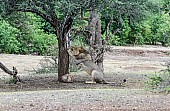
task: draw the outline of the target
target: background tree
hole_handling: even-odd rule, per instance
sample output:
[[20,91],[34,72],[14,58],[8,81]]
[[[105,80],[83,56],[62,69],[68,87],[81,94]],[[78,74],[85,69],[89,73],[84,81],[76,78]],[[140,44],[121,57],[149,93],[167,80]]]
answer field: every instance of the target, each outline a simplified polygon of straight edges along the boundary
[[[135,32],[139,31],[139,29],[136,25],[136,23],[138,23],[143,20],[147,16],[146,12],[149,11],[149,6],[153,3],[146,0],[138,0],[136,1],[132,0],[128,1],[124,0],[108,0],[104,1],[98,0],[95,5],[89,9],[88,9],[83,12],[81,12],[81,19],[89,21],[88,22],[88,23],[82,32],[86,32],[89,34],[85,34],[86,40],[87,40],[91,50],[92,60],[98,64],[102,69],[103,65],[103,57],[105,49],[105,44],[108,44],[109,40],[111,40],[115,42],[119,40],[119,44],[117,42],[116,45],[120,45],[130,44],[138,42],[141,36],[135,33]],[[119,31],[118,35],[119,37],[116,41],[113,36],[112,38],[111,36],[115,35]],[[80,31],[79,28],[78,31]]]
[[129,1],[123,0],[119,0],[117,1],[106,1],[110,3],[104,3],[106,4],[110,4],[103,7],[105,7],[103,11],[101,12],[102,28],[102,34],[104,38],[106,38],[107,42],[109,39],[109,43],[116,45],[137,44],[143,44],[145,41],[142,36],[141,31],[142,33],[141,27],[142,21],[148,19],[151,14],[159,13],[160,11],[160,4],[157,0],[156,2],[153,0],[136,0],[138,1],[130,0]]

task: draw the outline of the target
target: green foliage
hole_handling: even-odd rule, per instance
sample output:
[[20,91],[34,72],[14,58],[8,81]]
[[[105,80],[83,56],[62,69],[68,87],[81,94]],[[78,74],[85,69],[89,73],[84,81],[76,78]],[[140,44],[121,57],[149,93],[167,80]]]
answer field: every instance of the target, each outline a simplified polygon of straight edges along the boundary
[[19,53],[20,49],[20,45],[22,45],[18,42],[17,37],[20,35],[19,30],[11,26],[10,25],[9,23],[3,20],[1,20],[0,23],[0,53]]
[[[138,23],[130,24],[128,20],[126,19],[124,20],[122,24],[121,33],[119,33],[113,36],[113,35],[111,36],[110,44],[118,45],[135,44],[133,45],[144,44],[150,44],[155,45],[160,44],[164,46],[170,45],[170,19],[169,14],[163,12],[160,14],[154,14],[152,15],[147,19]],[[115,44],[115,42],[117,43],[118,41],[118,44]],[[116,36],[116,40],[115,38]]]
[[[113,35],[110,31],[108,35],[110,36],[110,37],[108,41],[108,45],[115,45],[119,46],[123,44],[122,43],[120,37],[116,35]],[[106,33],[103,34],[103,39],[107,38],[106,37]]]
[[57,73],[58,72],[57,68],[58,70],[58,65],[56,61],[56,59],[52,59],[51,57],[46,57],[40,61],[40,63],[41,67],[39,69],[35,69],[32,71],[36,74],[46,74],[53,73]]
[[[101,17],[103,38],[107,37],[106,36],[106,31],[107,25],[111,22],[109,28],[109,32],[110,37],[109,41],[108,41],[110,45],[123,45],[132,44],[136,45],[141,44],[161,44],[165,46],[170,45],[170,27],[169,4],[169,0],[128,0],[130,1],[123,0],[119,0],[115,1],[111,0],[101,1],[91,1],[87,2],[84,0],[80,1],[76,0],[68,0],[64,1],[54,1],[50,3],[50,8],[55,11],[56,14],[60,21],[66,15],[71,15],[75,17],[75,18],[72,30],[74,32],[75,29],[81,31],[86,31],[88,21],[82,20],[80,16],[75,16],[80,10],[84,13],[85,17],[89,17],[89,11],[85,10],[91,7],[95,7],[99,12]],[[34,54],[45,55],[48,48],[56,44],[57,44],[56,36],[53,34],[54,30],[47,22],[40,17],[31,13],[27,13],[17,12],[14,11],[14,13],[9,15],[7,18],[0,21],[0,53],[7,53]],[[76,32],[74,36],[72,33],[73,42],[71,44],[83,46],[87,44],[85,32],[80,33],[83,35]],[[4,1],[0,7],[1,9],[1,18],[8,12],[9,13],[8,9],[10,5],[8,2]],[[21,6],[30,7],[26,5],[27,1],[17,1],[15,6],[13,8],[18,9],[18,5]],[[46,1],[43,2],[39,0],[37,2],[40,7],[44,4],[48,4],[50,2]],[[114,31],[117,29],[121,29],[115,34]]]
[[[52,46],[57,44],[57,40],[55,35],[53,34],[46,34],[42,28],[44,24],[42,22],[41,26],[40,23],[41,19],[30,13],[27,13],[27,18],[24,22],[28,24],[26,25],[20,25],[16,24],[16,21],[12,22],[11,20],[10,23],[4,20],[1,20],[0,23],[0,53],[6,53],[23,54],[33,54],[44,55],[48,55],[47,53],[47,49]],[[18,28],[15,28],[16,26]],[[14,25],[15,27],[13,27]],[[31,20],[33,21],[30,21]]]
[[148,78],[151,80],[147,81],[147,84],[149,84],[153,90],[154,89],[157,88],[163,80],[162,79],[160,76],[156,75],[152,77],[150,77]]
[[158,43],[161,43],[163,45],[169,45],[170,43],[169,44],[170,40],[170,18],[168,14],[163,13],[159,15],[154,15],[149,19],[143,22],[142,26],[142,30],[141,28],[142,32],[143,30],[142,35],[146,43],[152,44],[155,45]]
[[147,85],[148,83],[151,87],[153,91],[154,90],[161,92],[159,91],[163,92],[161,91],[165,92],[163,91],[168,91],[169,93],[170,89],[170,63],[166,63],[166,67],[168,67],[160,72],[164,72],[162,73],[158,76],[159,75],[151,77],[150,77],[148,82],[147,80]]
[[11,77],[9,78],[5,81],[7,84],[15,84],[19,81],[15,78]]
[[142,28],[141,24],[137,23],[132,25],[130,25],[128,20],[126,19],[123,24],[121,31],[121,33],[114,35],[110,32],[109,31],[109,35],[111,35],[109,42],[109,44],[116,45],[120,45],[135,44],[133,45],[143,44],[145,43],[145,39],[143,37],[141,28]]
[[126,19],[123,24],[121,38],[120,36],[121,40],[121,45],[124,45],[130,42],[129,37],[129,33],[130,35],[131,28],[129,24],[129,21]]
[[[169,25],[170,25],[169,20],[170,19],[169,14],[169,4],[169,0],[137,0],[133,1],[135,0],[124,1],[126,0],[113,1],[107,0],[109,1],[105,1],[104,9],[101,11],[102,29],[103,34],[107,29],[107,25],[111,22],[109,26],[110,33],[111,37],[110,44],[115,44],[114,40],[119,40],[115,42],[118,44],[116,45],[121,45],[132,44],[136,45],[141,44],[156,44],[169,45],[170,39],[169,30],[170,32]],[[118,29],[120,29],[120,31],[115,34],[114,31]]]
[[159,24],[159,28],[157,30],[158,34],[157,35],[159,39],[159,40],[162,44],[163,45],[167,45],[165,44],[170,45],[170,18],[169,14],[167,14],[163,13],[160,18],[161,20],[162,18],[161,22],[163,23]]
[[[57,58],[58,52],[58,48],[55,46],[48,48],[47,52],[49,56],[45,56],[40,62],[41,67],[37,69],[32,70],[31,72],[34,72],[36,74],[46,74],[53,73],[51,74],[56,73],[58,72],[58,61],[57,63],[58,57]],[[76,72],[78,70],[77,66],[73,60],[73,59],[70,58],[69,67],[70,65],[69,70],[69,72]]]
[[166,12],[166,13],[170,13],[170,1],[168,0],[161,0],[162,4],[162,10]]
[[33,33],[32,37],[32,39],[33,37],[32,42],[29,47],[29,53],[37,53],[38,55],[42,55],[46,54],[48,48],[50,48],[50,46],[55,45],[57,44],[57,40],[54,35],[50,34],[52,35],[45,34],[41,31],[40,31]]
[[74,45],[81,46],[86,46],[87,44],[85,38],[86,37],[77,36],[75,37],[74,37],[71,43],[71,45],[76,46]]

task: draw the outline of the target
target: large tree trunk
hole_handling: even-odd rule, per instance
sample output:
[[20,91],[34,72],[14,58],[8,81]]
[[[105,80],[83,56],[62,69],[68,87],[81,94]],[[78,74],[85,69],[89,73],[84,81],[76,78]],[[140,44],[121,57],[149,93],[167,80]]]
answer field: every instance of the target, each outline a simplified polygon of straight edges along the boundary
[[92,9],[90,15],[89,26],[88,26],[89,28],[88,29],[90,33],[90,41],[89,41],[90,43],[92,60],[102,69],[103,69],[103,60],[104,50],[102,42],[101,26],[101,24],[99,15],[96,10]]
[[67,51],[67,50],[69,43],[68,44],[69,40],[68,39],[69,33],[73,20],[71,17],[66,17],[64,21],[65,22],[60,23],[59,27],[60,25],[60,27],[57,28],[58,44],[59,49],[58,62],[58,81],[61,82],[62,82],[62,76],[69,73],[69,55]]
[[62,76],[69,73],[69,56],[67,52],[67,42],[62,41],[61,38],[61,36],[58,40],[59,53],[58,58],[58,81],[62,82]]

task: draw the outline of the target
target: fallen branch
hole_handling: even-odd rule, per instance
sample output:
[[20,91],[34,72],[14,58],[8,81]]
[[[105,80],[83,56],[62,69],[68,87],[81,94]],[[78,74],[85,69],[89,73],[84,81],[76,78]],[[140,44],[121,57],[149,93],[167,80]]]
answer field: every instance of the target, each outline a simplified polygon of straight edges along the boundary
[[16,67],[13,66],[13,70],[12,71],[10,70],[0,62],[0,68],[5,72],[11,76],[13,76],[14,82],[15,85],[17,82],[21,82],[20,78],[17,76],[18,72],[16,68]]

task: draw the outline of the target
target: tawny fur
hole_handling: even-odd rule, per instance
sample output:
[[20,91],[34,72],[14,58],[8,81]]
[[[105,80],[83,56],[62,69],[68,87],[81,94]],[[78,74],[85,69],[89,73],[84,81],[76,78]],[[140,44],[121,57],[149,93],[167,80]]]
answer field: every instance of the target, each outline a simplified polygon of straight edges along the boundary
[[82,47],[73,47],[73,46],[69,48],[68,51],[69,55],[75,60],[76,64],[82,65],[81,66],[84,70],[85,71],[90,75],[91,75],[92,79],[92,83],[96,82],[97,83],[102,83],[104,82],[103,77],[104,72],[103,74],[103,72],[98,65],[96,65],[93,61],[92,63],[91,57],[88,51],[87,51]]
[[66,74],[62,76],[62,82],[69,83],[75,82],[74,81],[74,77],[73,76],[69,74]]

